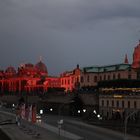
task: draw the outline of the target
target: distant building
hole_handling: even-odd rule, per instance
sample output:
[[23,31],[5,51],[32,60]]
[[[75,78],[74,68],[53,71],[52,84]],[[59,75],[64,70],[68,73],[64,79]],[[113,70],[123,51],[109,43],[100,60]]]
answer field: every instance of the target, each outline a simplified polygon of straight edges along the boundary
[[134,49],[133,58],[132,68],[137,69],[139,69],[140,67],[140,40],[139,43]]
[[[102,117],[106,118],[107,119],[113,119],[124,120],[126,116],[135,111],[140,110],[140,43],[135,47],[133,55],[133,60],[132,65],[128,64],[128,60],[126,55],[125,58],[125,64],[116,65],[116,69],[117,68],[114,72],[109,72],[109,75],[113,74],[114,75],[113,78],[104,79],[106,78],[100,78],[100,80],[98,84],[99,90],[99,111]],[[140,112],[137,112],[137,113],[129,119],[134,120],[138,120],[139,117],[140,119]],[[107,74],[105,71],[104,74]]]
[[124,63],[112,65],[102,66],[93,66],[85,67],[81,69],[80,82],[80,86],[83,87],[88,87],[92,86],[94,87],[98,85],[98,82],[103,81],[107,81],[121,79],[140,79],[140,41],[139,44],[135,47],[133,55],[133,61],[130,65],[127,56],[126,54],[125,56]]
[[61,84],[60,77],[55,77],[49,76],[48,78],[47,76],[44,83],[45,87],[45,91],[49,90],[47,89],[50,88],[60,88],[61,86]]
[[41,58],[38,63],[34,65],[34,64],[29,63],[23,64],[20,65],[17,70],[14,67],[10,66],[4,71],[2,69],[0,72],[0,92],[4,94],[9,92],[14,93],[19,93],[23,92],[34,93],[32,92],[42,93],[46,92],[49,88],[64,88],[66,92],[71,92],[75,90],[79,90],[80,88],[89,87],[94,87],[98,86],[99,82],[104,81],[116,80],[121,79],[140,79],[140,43],[135,47],[133,55],[133,61],[132,65],[128,63],[128,59],[126,54],[125,56],[124,63],[114,65],[100,66],[93,66],[81,68],[79,68],[79,65],[74,69],[70,71],[63,72],[60,76],[61,77],[56,77],[48,76],[48,71],[46,65],[42,62]]
[[81,71],[79,67],[79,65],[77,65],[77,66],[74,70],[70,71],[67,71],[63,73],[60,75],[61,83],[61,87],[65,88],[65,90],[66,92],[75,90],[79,88],[80,88],[80,77]]
[[93,86],[97,86],[100,81],[107,81],[121,79],[137,79],[137,72],[132,68],[130,64],[117,64],[115,65],[101,66],[85,67],[83,69],[81,75],[81,79],[80,83],[81,87]]
[[[124,120],[127,115],[137,110],[140,110],[140,88],[107,88],[103,88],[100,90],[99,99],[99,109],[100,115],[104,118],[109,119]],[[140,118],[140,112],[137,112],[134,117],[130,118],[133,119]]]
[[1,70],[0,73],[0,93],[3,94],[9,94],[7,93],[14,94],[19,94],[25,92],[28,94],[40,94],[46,92],[48,88],[49,87],[53,88],[54,87],[60,87],[60,78],[54,77],[49,77],[48,74],[47,68],[45,64],[40,60],[37,64],[34,65],[30,63],[25,64],[21,64],[18,68],[17,72],[14,67],[11,66],[9,67],[4,71]]

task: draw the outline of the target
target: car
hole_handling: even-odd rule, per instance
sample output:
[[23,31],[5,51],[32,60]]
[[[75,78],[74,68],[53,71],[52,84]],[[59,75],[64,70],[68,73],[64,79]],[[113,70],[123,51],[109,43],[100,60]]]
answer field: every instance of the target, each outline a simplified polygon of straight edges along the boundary
[[36,117],[36,121],[37,123],[41,123],[42,119],[41,120],[41,115],[37,114]]

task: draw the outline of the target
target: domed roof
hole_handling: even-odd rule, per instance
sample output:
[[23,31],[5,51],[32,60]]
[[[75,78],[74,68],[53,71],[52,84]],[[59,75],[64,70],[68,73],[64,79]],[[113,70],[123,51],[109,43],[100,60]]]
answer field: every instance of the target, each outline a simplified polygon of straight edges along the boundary
[[40,71],[46,73],[48,73],[46,65],[41,61],[40,61],[34,66]]
[[14,67],[10,66],[4,71],[7,73],[17,74],[16,73],[16,71]]

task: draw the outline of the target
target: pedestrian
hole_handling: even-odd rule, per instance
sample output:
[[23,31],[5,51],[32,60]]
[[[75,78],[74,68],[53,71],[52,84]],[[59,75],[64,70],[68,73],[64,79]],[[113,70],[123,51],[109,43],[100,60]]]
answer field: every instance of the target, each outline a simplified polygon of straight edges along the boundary
[[18,105],[16,112],[16,123],[19,127],[21,123],[20,115],[21,113],[20,107]]

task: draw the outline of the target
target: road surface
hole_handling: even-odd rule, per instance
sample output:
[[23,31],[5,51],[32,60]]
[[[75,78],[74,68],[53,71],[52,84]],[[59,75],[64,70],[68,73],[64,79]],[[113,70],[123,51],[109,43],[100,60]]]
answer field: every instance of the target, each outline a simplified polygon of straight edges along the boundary
[[[64,117],[62,118],[61,116],[61,118],[58,116],[48,115],[43,117],[43,121],[47,124],[57,127],[58,127],[58,125],[57,123],[59,119],[63,119],[64,122],[62,126],[62,129],[66,131],[70,132],[79,136],[82,137],[83,140],[124,140],[124,134],[117,132],[115,132],[115,131],[103,128],[92,125],[87,124],[77,119],[72,118],[68,117]],[[127,140],[131,140],[140,139],[140,138],[139,138],[132,136],[128,135],[130,136],[127,136]]]

